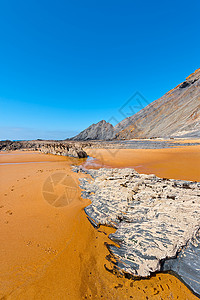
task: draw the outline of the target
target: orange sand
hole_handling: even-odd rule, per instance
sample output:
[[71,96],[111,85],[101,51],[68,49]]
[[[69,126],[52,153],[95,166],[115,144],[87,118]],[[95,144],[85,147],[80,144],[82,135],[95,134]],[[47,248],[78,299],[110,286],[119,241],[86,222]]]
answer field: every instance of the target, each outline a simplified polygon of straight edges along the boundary
[[198,138],[194,139],[196,138],[192,139],[187,139],[181,138],[183,139],[180,138],[178,139],[173,139],[175,140],[172,139],[168,140],[176,143],[200,143],[200,139]]
[[[119,278],[106,270],[104,264],[111,270],[112,266],[105,257],[109,254],[104,242],[112,243],[107,236],[114,229],[102,227],[98,230],[94,229],[85,216],[83,209],[89,202],[80,198],[80,190],[77,186],[77,193],[71,202],[67,205],[64,200],[59,203],[63,206],[56,207],[52,205],[44,197],[42,192],[45,180],[52,174],[64,172],[68,175],[66,181],[70,186],[72,177],[76,185],[79,174],[72,173],[70,169],[71,159],[50,155],[38,154],[27,152],[17,152],[10,155],[0,155],[0,173],[1,177],[0,186],[0,299],[77,299],[164,299],[197,299],[175,276],[164,274],[159,274],[149,279],[137,281]],[[11,164],[3,165],[3,163],[26,162],[25,164]],[[79,161],[73,158],[74,163]]]
[[97,163],[99,164],[99,167],[108,166],[119,168],[129,167],[133,167],[140,173],[144,173],[148,174],[153,173],[160,177],[162,177],[185,180],[200,181],[200,146],[189,146],[185,147],[174,148],[160,149],[122,149],[87,149],[87,153],[91,156],[97,159]]

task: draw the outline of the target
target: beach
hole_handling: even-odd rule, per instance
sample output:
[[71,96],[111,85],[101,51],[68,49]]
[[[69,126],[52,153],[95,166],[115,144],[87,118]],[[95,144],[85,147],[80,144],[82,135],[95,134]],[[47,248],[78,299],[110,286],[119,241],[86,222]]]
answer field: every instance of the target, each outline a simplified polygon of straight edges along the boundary
[[1,88],[0,93],[1,110],[0,127],[0,300],[191,300],[200,299],[200,77],[199,54],[200,50],[199,27],[200,1],[187,2],[139,1],[17,1],[0,1],[1,42],[0,53],[1,64],[0,75]]
[[86,167],[91,168],[107,167],[118,168],[122,168],[127,167],[133,168],[140,173],[149,174],[154,174],[159,177],[162,177],[174,179],[190,180],[195,181],[200,181],[200,146],[189,146],[185,147],[179,147],[160,149],[87,149],[88,155],[96,159],[89,161]]
[[[1,217],[0,236],[0,266],[0,298],[5,299],[117,299],[197,299],[192,293],[179,279],[172,275],[159,273],[148,279],[136,280],[126,278],[113,273],[113,263],[105,258],[110,254],[105,243],[112,243],[108,236],[115,229],[102,226],[96,230],[87,219],[84,209],[90,202],[81,198],[81,190],[78,185],[78,180],[82,174],[72,172],[71,164],[84,164],[85,160],[60,156],[43,154],[29,151],[16,151],[7,153],[0,153],[0,171],[1,175],[0,190],[1,195],[0,210]],[[123,167],[134,167],[139,173],[154,173],[158,176],[200,181],[200,155],[198,146],[191,146],[182,148],[147,150],[117,149],[87,149],[87,153],[92,157],[97,158],[98,166]],[[61,178],[64,184],[56,189],[52,190],[52,180],[55,187]],[[64,195],[63,185],[69,193]]]

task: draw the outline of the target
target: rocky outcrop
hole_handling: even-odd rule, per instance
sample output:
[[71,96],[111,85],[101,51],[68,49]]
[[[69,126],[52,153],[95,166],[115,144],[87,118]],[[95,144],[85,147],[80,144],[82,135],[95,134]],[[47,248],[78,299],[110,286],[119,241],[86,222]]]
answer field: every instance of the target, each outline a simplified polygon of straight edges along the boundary
[[87,154],[83,149],[72,144],[58,143],[48,143],[50,144],[45,144],[41,146],[39,150],[44,153],[49,154],[59,155],[66,156],[81,158],[83,158],[87,157]]
[[95,124],[93,124],[83,131],[76,136],[71,139],[74,140],[109,140],[113,138],[114,136],[114,129],[113,125],[109,123],[104,120],[103,120]]
[[0,151],[12,151],[16,150],[25,149],[37,150],[38,146],[39,147],[38,143],[34,142],[24,141],[14,141],[6,140],[4,141],[0,141]]
[[104,121],[92,125],[75,137],[76,140],[104,140],[115,139],[122,140],[124,139],[129,140],[135,138],[150,138],[161,137],[165,138],[174,137],[192,138],[196,137],[200,137],[200,69],[198,69],[183,82],[159,99],[151,103],[141,110],[132,116],[124,119],[114,127],[110,124]]
[[173,258],[166,260],[163,267],[163,271],[170,271],[168,270],[175,272],[186,284],[188,286],[192,289],[194,293],[198,294],[200,297],[200,273],[199,269],[200,261],[200,230],[199,230],[195,237],[191,239],[185,247],[178,254],[175,258]]
[[[163,263],[166,259],[173,258],[196,236],[200,227],[200,183],[178,180],[158,178],[154,175],[148,175],[140,174],[132,169],[111,169],[85,170],[75,166],[74,171],[86,173],[90,175],[92,179],[88,178],[80,178],[80,185],[83,190],[82,197],[90,199],[92,203],[84,209],[91,222],[96,226],[102,225],[112,226],[116,228],[116,232],[108,236],[114,241],[118,243],[120,247],[112,245],[108,247],[117,260],[117,267],[124,272],[135,276],[144,277],[148,276],[152,273],[160,270]],[[200,271],[197,276],[200,278]]]
[[87,157],[87,154],[83,149],[84,144],[79,144],[67,142],[52,142],[40,141],[36,140],[38,141],[22,141],[18,142],[12,141],[0,141],[0,151],[5,151],[22,150],[26,150],[39,151],[48,154],[60,155],[74,157],[79,158],[83,158]]

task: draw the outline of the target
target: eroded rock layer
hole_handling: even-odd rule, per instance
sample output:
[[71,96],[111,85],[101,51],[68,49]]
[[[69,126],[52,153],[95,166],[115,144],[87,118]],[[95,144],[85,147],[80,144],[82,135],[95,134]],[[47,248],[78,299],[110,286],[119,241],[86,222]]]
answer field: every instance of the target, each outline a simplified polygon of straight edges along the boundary
[[168,271],[170,270],[174,272],[179,275],[179,276],[196,294],[200,295],[200,231],[198,231],[197,235],[189,241],[187,245],[183,248],[181,252],[179,252],[176,258],[173,258],[165,261],[163,268],[164,271]]
[[38,141],[40,140],[32,141],[12,141],[6,140],[8,141],[0,141],[0,151],[7,151],[22,150],[26,150],[39,151],[43,153],[50,154],[66,156],[79,158],[83,158],[87,157],[87,154],[83,149],[84,144],[69,142],[63,141],[65,142],[49,141]]
[[76,145],[68,143],[69,144],[63,143],[48,143],[50,144],[45,144],[40,146],[39,150],[44,153],[49,154],[59,155],[66,156],[81,158],[83,158],[87,157],[87,153],[81,148],[76,146]]
[[91,177],[80,179],[81,187],[83,189],[82,198],[89,198],[93,203],[84,209],[91,221],[95,226],[102,225],[112,226],[116,228],[116,232],[108,236],[114,241],[118,243],[120,247],[109,245],[111,251],[118,260],[118,267],[123,271],[131,274],[134,276],[146,277],[152,273],[161,270],[161,263],[167,259],[176,257],[179,252],[195,237],[200,227],[200,183],[178,180],[157,178],[155,175],[148,175],[140,174],[132,169],[114,169],[84,170],[79,167],[75,167],[74,171],[88,173]]

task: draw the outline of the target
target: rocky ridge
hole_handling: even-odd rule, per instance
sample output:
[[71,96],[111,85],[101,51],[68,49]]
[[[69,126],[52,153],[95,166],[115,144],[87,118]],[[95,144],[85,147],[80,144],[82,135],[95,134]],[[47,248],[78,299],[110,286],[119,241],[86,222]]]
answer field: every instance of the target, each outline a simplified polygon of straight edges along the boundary
[[39,149],[39,151],[44,152],[42,153],[50,154],[66,156],[81,158],[83,158],[87,157],[87,153],[81,148],[71,144],[57,143],[50,143],[48,144],[42,145]]
[[115,138],[120,139],[131,139],[135,137],[140,138],[163,137],[163,138],[170,137],[200,137],[200,69],[198,69],[183,82],[160,98],[156,100],[134,115],[124,120],[115,126],[116,135]]
[[[124,272],[135,276],[146,277],[156,271],[160,271],[163,263],[166,259],[175,258],[180,251],[196,236],[199,231],[200,225],[200,183],[178,180],[158,178],[154,175],[148,175],[140,174],[132,169],[113,169],[85,170],[80,167],[74,167],[74,172],[82,172],[91,176],[91,178],[80,178],[80,186],[83,190],[82,197],[90,199],[92,203],[84,209],[86,213],[94,226],[105,225],[115,227],[117,231],[109,236],[113,240],[121,246],[119,247],[110,244],[109,248],[112,253],[117,259],[117,267]],[[197,278],[200,279],[200,271]]]
[[87,157],[87,153],[83,149],[84,144],[76,143],[65,142],[45,141],[0,141],[0,151],[7,151],[22,150],[26,150],[39,151],[43,153],[50,154],[67,156],[79,158],[83,158]]

